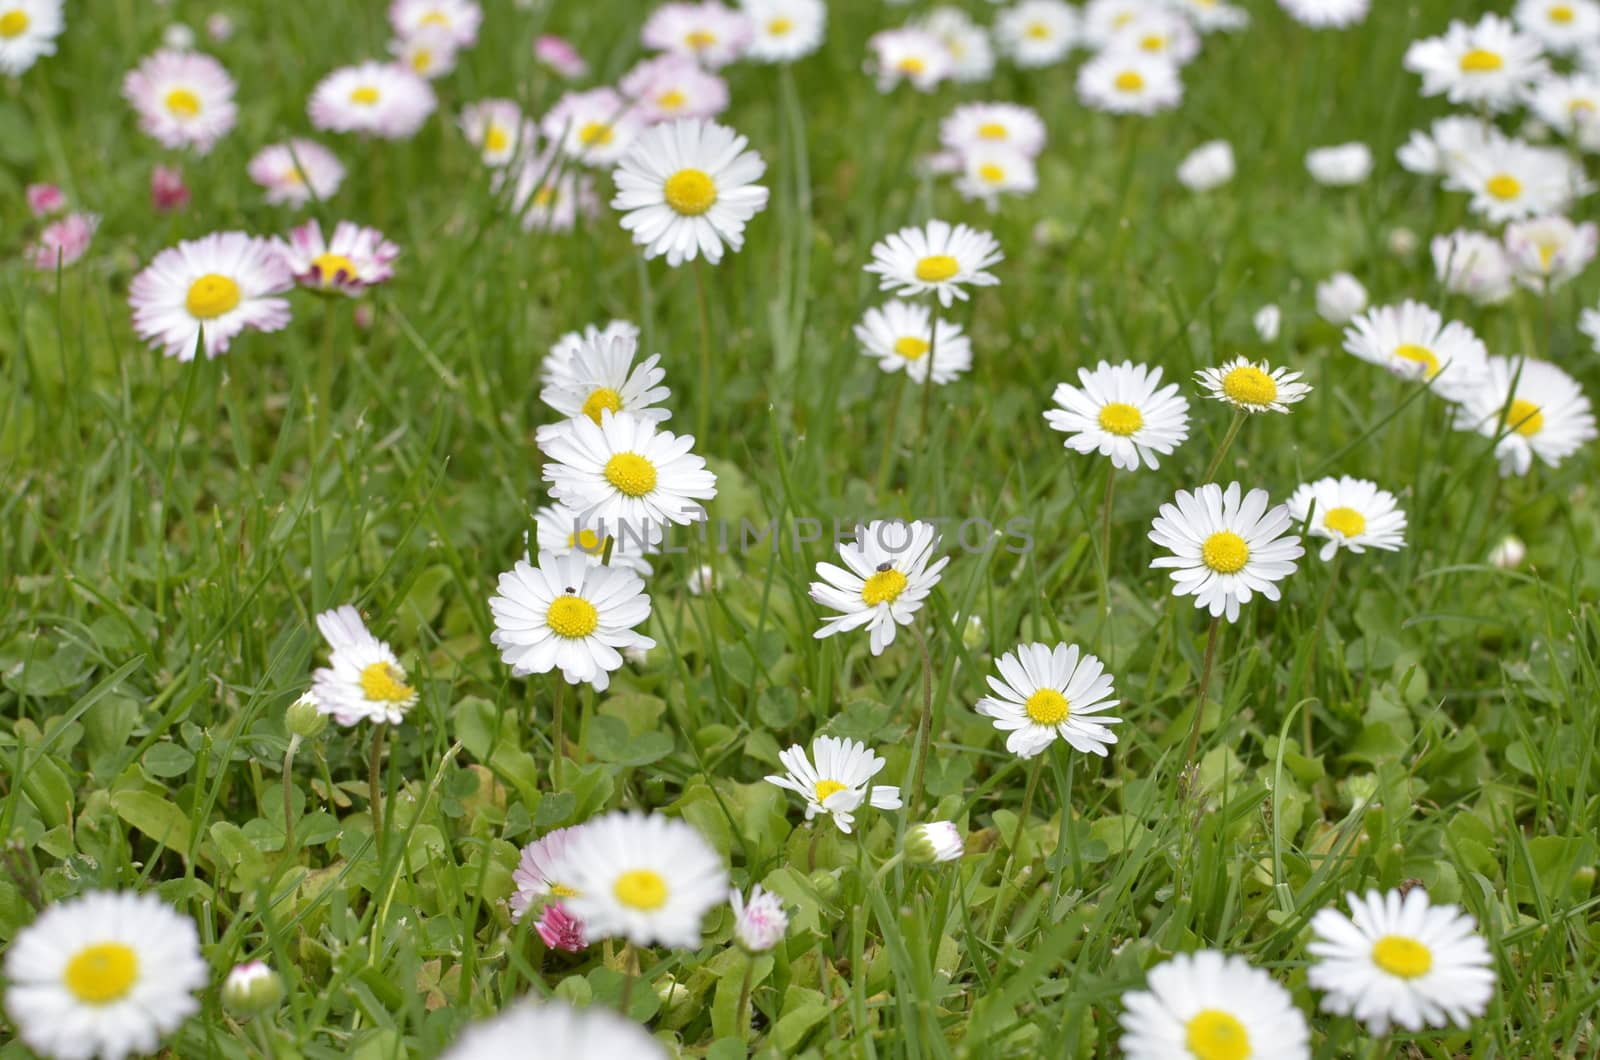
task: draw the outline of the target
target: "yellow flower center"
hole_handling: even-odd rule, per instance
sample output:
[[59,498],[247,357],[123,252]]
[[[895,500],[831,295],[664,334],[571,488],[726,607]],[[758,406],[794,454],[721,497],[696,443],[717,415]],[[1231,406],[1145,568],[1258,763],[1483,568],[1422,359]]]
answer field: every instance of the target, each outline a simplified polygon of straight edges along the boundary
[[79,1001],[94,1005],[102,1005],[117,1001],[128,994],[138,977],[139,961],[134,949],[122,943],[109,942],[90,945],[80,950],[68,961],[64,973],[64,980],[68,989]]
[[211,273],[202,276],[193,282],[186,297],[186,308],[192,316],[207,320],[219,317],[235,308],[241,300],[241,292],[237,283],[231,278],[215,273]]
[[1550,6],[1547,13],[1550,21],[1560,24],[1568,24],[1574,21],[1575,13],[1572,7],[1564,4]]
[[603,542],[599,534],[591,529],[584,529],[574,534],[569,534],[567,541],[567,547],[572,548],[576,547],[587,553],[597,552],[602,546]]
[[1098,416],[1098,421],[1101,428],[1109,433],[1123,437],[1131,436],[1143,426],[1142,413],[1135,407],[1126,403],[1112,402],[1102,407]]
[[426,49],[420,49],[413,54],[411,62],[414,71],[420,74],[426,73],[433,65],[432,52]]
[[1502,201],[1511,201],[1517,199],[1521,194],[1522,186],[1519,180],[1513,176],[1502,173],[1491,177],[1486,181],[1485,188],[1489,194]]
[[372,86],[360,86],[351,91],[349,98],[350,103],[370,106],[378,103],[381,97],[378,89]]
[[1233,1015],[1217,1009],[1205,1009],[1193,1016],[1186,1024],[1185,1044],[1196,1060],[1246,1060],[1251,1054],[1250,1037],[1244,1025]]
[[367,700],[375,702],[404,703],[416,694],[412,687],[404,683],[404,673],[392,664],[382,661],[367,665],[361,672],[359,682]]
[[769,33],[774,36],[783,36],[789,33],[793,28],[793,21],[785,17],[778,17],[771,20],[768,24],[767,28]]
[[1596,112],[1600,107],[1594,100],[1586,98],[1577,98],[1570,101],[1568,105],[1569,114],[1577,121],[1587,121],[1592,120]]
[[861,594],[864,602],[870,606],[886,603],[892,603],[907,588],[907,577],[899,571],[891,568],[877,571],[866,580]]
[[687,98],[683,92],[678,89],[673,88],[659,95],[656,100],[657,105],[664,110],[676,110],[680,108],[687,102]]
[[925,257],[918,261],[915,268],[915,275],[918,280],[925,283],[939,283],[949,280],[961,270],[957,260],[949,255],[939,254]]
[[834,780],[824,779],[818,781],[814,787],[814,793],[817,802],[821,803],[834,794],[847,789],[847,785]]
[[1243,538],[1232,531],[1220,531],[1210,535],[1202,545],[1202,559],[1206,566],[1220,574],[1234,574],[1244,568],[1249,560],[1250,550]]
[[534,194],[532,198],[533,205],[537,207],[547,207],[555,200],[556,194],[556,188],[551,185],[547,184],[540,187]]
[[1131,23],[1136,16],[1130,11],[1122,11],[1112,18],[1112,24],[1113,28],[1120,29]]
[[616,390],[606,387],[600,387],[591,392],[581,407],[581,412],[597,424],[601,422],[602,412],[606,410],[617,412],[621,410],[622,405],[620,395]]
[[1521,398],[1512,400],[1507,419],[1507,425],[1525,437],[1533,437],[1543,429],[1544,423],[1541,406]]
[[13,9],[0,16],[0,36],[8,39],[18,37],[27,30],[31,22],[29,14],[21,9]]
[[577,639],[589,636],[598,626],[598,613],[595,607],[585,599],[572,593],[567,593],[556,598],[547,609],[546,625],[559,636],[570,639]]
[[687,44],[692,48],[698,50],[712,46],[718,41],[715,34],[707,30],[699,29],[690,32],[685,39]]
[[1278,395],[1278,387],[1270,375],[1255,366],[1243,365],[1229,371],[1223,378],[1222,387],[1225,396],[1235,403],[1250,405],[1268,405],[1275,401]]
[[313,259],[312,265],[317,268],[320,274],[322,283],[330,284],[342,271],[347,279],[355,279],[358,275],[357,269],[352,261],[346,256],[330,252],[324,252]]
[[1432,967],[1432,955],[1428,947],[1413,938],[1394,935],[1388,935],[1381,938],[1374,944],[1371,955],[1374,963],[1385,972],[1404,979],[1412,979],[1425,975]]
[[577,897],[580,892],[573,888],[563,884],[554,882],[548,884],[551,896],[561,898],[568,898]]
[[579,131],[578,136],[580,143],[585,146],[607,145],[613,140],[613,131],[609,123],[597,122],[589,122],[582,126]]
[[926,64],[922,58],[915,56],[908,56],[900,60],[898,67],[899,71],[903,73],[913,75],[921,73],[925,70]]
[[1140,44],[1141,48],[1148,52],[1159,52],[1163,50],[1165,46],[1165,38],[1160,35],[1153,34],[1145,36],[1141,39]]
[[678,171],[668,178],[664,186],[664,196],[668,205],[680,215],[697,216],[704,214],[714,205],[718,198],[716,185],[708,174],[698,169],[687,168]]
[[1482,73],[1498,71],[1504,66],[1503,58],[1498,53],[1482,49],[1473,49],[1463,54],[1459,62],[1460,70],[1464,73]]
[[641,911],[654,911],[665,905],[668,897],[667,883],[661,875],[649,869],[635,869],[622,873],[616,880],[613,889],[616,899],[629,908]]
[[1006,176],[1004,168],[994,163],[986,163],[979,166],[978,171],[979,177],[987,183],[996,184],[1003,182]]
[[1070,715],[1070,705],[1065,696],[1057,690],[1050,688],[1040,688],[1025,700],[1025,710],[1029,718],[1034,722],[1041,725],[1057,725],[1067,720]]
[[1117,75],[1114,81],[1114,87],[1120,91],[1130,93],[1142,90],[1145,84],[1144,79],[1137,71],[1127,70]]
[[907,360],[914,361],[919,359],[927,354],[931,347],[930,343],[920,338],[912,336],[906,336],[897,340],[894,347],[896,353]]
[[1439,372],[1440,366],[1436,355],[1428,348],[1410,343],[1397,346],[1393,352],[1396,357],[1422,365],[1425,369],[1426,377],[1431,379]]
[[613,455],[604,466],[604,476],[611,485],[629,497],[641,497],[653,491],[657,483],[657,470],[650,461],[633,452],[624,452]]
[[1333,507],[1325,515],[1325,526],[1347,537],[1354,537],[1363,534],[1366,529],[1366,517],[1352,507]]
[[449,28],[450,21],[447,15],[441,11],[436,10],[430,12],[420,20],[420,25],[431,25]]
[[1041,22],[1033,22],[1027,26],[1024,32],[1027,37],[1037,40],[1043,40],[1048,39],[1051,35],[1049,27],[1045,24]]
[[981,139],[999,141],[1008,139],[1008,129],[1004,124],[997,122],[988,122],[979,126],[976,133]]
[[164,99],[165,105],[172,114],[182,118],[192,118],[197,116],[202,108],[201,99],[192,91],[185,88],[177,88],[168,92]]
[[485,132],[484,143],[485,149],[490,152],[497,153],[502,152],[510,146],[510,136],[499,124],[491,124]]

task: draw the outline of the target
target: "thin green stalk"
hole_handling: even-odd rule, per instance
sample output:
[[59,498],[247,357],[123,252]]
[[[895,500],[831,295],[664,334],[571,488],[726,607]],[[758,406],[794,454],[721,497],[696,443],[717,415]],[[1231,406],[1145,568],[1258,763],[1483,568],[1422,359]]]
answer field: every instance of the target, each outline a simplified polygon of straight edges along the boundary
[[1196,701],[1195,714],[1182,761],[1186,766],[1194,762],[1200,736],[1207,694],[1211,680],[1222,621],[1221,616],[1213,618],[1210,625],[1204,657],[1203,667]]
[[551,775],[553,789],[557,791],[562,790],[564,750],[565,704],[565,683],[559,674],[553,674],[552,678],[554,685],[552,730],[553,752]]
[[1111,531],[1116,479],[1116,465],[1108,462],[1108,467],[1102,513],[1100,569],[1100,616],[1102,627],[1102,640],[1107,653],[1108,661],[1115,661],[1114,646],[1109,636],[1110,601],[1109,596],[1109,582]]
[[381,779],[381,761],[384,747],[387,725],[380,723],[374,725],[368,764],[369,798],[369,811],[372,822],[374,841],[380,865],[385,861],[384,812]]
[[713,399],[712,386],[712,359],[708,304],[704,274],[705,269],[703,260],[697,257],[694,264],[698,314],[701,341],[700,350],[700,392],[697,410],[697,435],[702,448],[708,443],[710,414]]
[[922,669],[922,682],[923,698],[922,709],[918,724],[915,748],[916,762],[909,805],[908,819],[914,819],[920,811],[926,763],[932,739],[931,721],[932,707],[932,673],[931,658],[926,637],[920,627],[914,624],[912,628],[916,637]]
[[1010,847],[997,886],[995,900],[983,937],[988,940],[992,940],[1004,901],[1006,885],[1014,865],[1019,847],[1022,842],[1046,755],[1041,753],[1035,756],[1026,785],[1023,800],[1013,832]]
[[907,378],[904,385],[892,385],[893,395],[890,401],[889,414],[886,421],[884,441],[877,474],[877,491],[880,498],[888,489],[893,468],[900,410],[903,403],[904,391],[911,381]]
[[935,386],[934,375],[937,351],[939,318],[938,311],[939,307],[936,296],[929,294],[929,326],[930,340],[926,366],[927,373],[923,385],[923,395],[919,436],[926,445],[928,441],[931,420],[932,396]]
[[744,970],[736,1013],[736,1024],[741,1041],[748,1042],[750,1033],[749,1009],[756,961],[754,955],[746,954]]
[[[1320,654],[1322,643],[1322,625],[1328,613],[1337,579],[1337,573],[1343,553],[1343,549],[1336,551],[1329,564],[1327,578],[1316,615],[1311,627],[1311,645],[1303,656],[1289,687],[1293,696],[1301,697],[1301,685],[1307,675],[1307,671],[1314,668]],[[1313,734],[1312,712],[1308,707],[1302,714],[1303,752],[1308,757],[1313,754],[1312,738]]]
[[1223,440],[1201,480],[1202,484],[1211,483],[1217,470],[1241,429],[1247,415],[1244,411],[1235,411],[1228,430]]

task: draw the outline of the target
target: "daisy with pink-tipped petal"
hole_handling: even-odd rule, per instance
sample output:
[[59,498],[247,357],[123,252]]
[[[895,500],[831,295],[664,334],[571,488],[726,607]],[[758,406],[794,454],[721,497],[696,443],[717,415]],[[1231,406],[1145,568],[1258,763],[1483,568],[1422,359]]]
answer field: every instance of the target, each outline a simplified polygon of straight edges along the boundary
[[580,952],[588,946],[587,932],[582,921],[572,914],[564,903],[556,901],[547,905],[535,925],[535,930],[547,947],[571,953]]
[[467,141],[479,151],[485,164],[494,167],[509,165],[521,153],[532,154],[537,134],[530,123],[525,121],[520,107],[513,99],[491,98],[469,104],[462,109],[458,124]]
[[[512,184],[509,201],[510,211],[525,231],[570,231],[575,227],[578,217],[597,218],[602,210],[594,179],[589,173],[579,170],[576,163],[559,155],[559,151],[553,147],[513,167],[496,170],[493,186],[498,194],[509,180]],[[535,135],[530,127],[525,134],[531,139]]]
[[99,215],[75,211],[45,226],[34,243],[26,250],[25,257],[37,271],[53,271],[73,265],[86,254],[100,220]]
[[296,138],[285,143],[273,144],[261,149],[249,163],[248,174],[253,182],[265,189],[266,202],[273,205],[300,206],[312,201],[325,201],[337,192],[345,176],[345,168],[331,151],[314,141]]
[[749,20],[741,13],[713,0],[698,3],[668,2],[656,8],[641,28],[641,41],[648,49],[682,54],[709,69],[718,69],[740,58],[752,40],[753,32]]
[[173,149],[188,147],[203,155],[236,124],[235,83],[218,60],[200,53],[163,50],[150,56],[124,78],[123,95],[139,114],[141,129],[164,146]]
[[514,922],[520,922],[530,910],[545,902],[573,896],[576,892],[559,874],[560,857],[568,845],[581,829],[582,825],[552,830],[522,848],[517,868],[513,872],[513,882],[517,888],[508,901]]
[[622,77],[619,86],[622,93],[635,103],[638,113],[648,122],[695,118],[713,118],[727,108],[729,97],[727,85],[723,78],[704,69],[692,59],[677,53],[668,53],[641,61]]
[[397,37],[408,38],[424,31],[438,31],[456,48],[470,47],[475,43],[483,15],[481,7],[472,0],[393,0],[388,11],[390,24]]
[[206,357],[214,357],[228,350],[232,340],[246,330],[279,331],[288,324],[291,315],[288,301],[280,296],[293,286],[293,277],[270,241],[240,232],[219,232],[163,250],[131,281],[129,295],[135,330],[167,355],[185,361],[193,359],[202,330]]
[[292,229],[287,243],[279,239],[276,246],[298,285],[323,293],[338,293],[353,297],[360,295],[369,287],[385,282],[393,276],[392,264],[401,251],[378,230],[346,221],[339,221],[330,239],[325,239],[318,221],[314,219]]
[[44,217],[65,209],[67,205],[67,197],[59,186],[52,184],[29,184],[25,190],[25,198],[29,208],[35,217]]
[[436,107],[436,96],[426,80],[408,68],[394,63],[369,61],[335,70],[324,78],[313,91],[308,109],[311,122],[318,129],[337,132],[354,132],[386,139],[407,139],[417,132]]
[[584,91],[567,92],[540,120],[540,129],[549,142],[558,144],[568,156],[589,165],[606,166],[616,163],[627,153],[646,124],[638,109],[617,91],[608,86]]

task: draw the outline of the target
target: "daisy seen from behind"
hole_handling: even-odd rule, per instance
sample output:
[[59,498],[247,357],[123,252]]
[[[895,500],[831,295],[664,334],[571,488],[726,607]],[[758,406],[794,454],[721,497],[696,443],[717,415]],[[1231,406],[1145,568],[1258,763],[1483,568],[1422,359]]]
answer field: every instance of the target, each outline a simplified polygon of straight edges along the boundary
[[865,804],[878,809],[890,810],[902,808],[899,787],[869,784],[871,780],[887,765],[887,761],[859,742],[823,735],[813,739],[810,758],[801,746],[795,745],[778,754],[786,774],[766,776],[767,782],[799,794],[805,802],[806,820],[810,821],[820,814],[827,814],[839,830],[847,834],[853,830],[856,811]]
[[1058,383],[1051,398],[1057,407],[1043,413],[1048,426],[1069,436],[1062,444],[1080,453],[1097,452],[1110,458],[1115,467],[1134,472],[1142,465],[1154,470],[1160,465],[1156,457],[1171,454],[1188,436],[1188,404],[1175,383],[1162,385],[1162,369],[1125,361],[1118,366],[1102,361],[1094,369],[1078,369],[1079,385]]
[[877,359],[882,370],[889,373],[903,371],[909,379],[919,384],[929,381],[941,385],[951,382],[970,369],[972,362],[971,343],[961,326],[940,318],[932,322],[933,314],[929,306],[892,299],[882,306],[869,309],[853,330],[864,355]]
[[977,701],[975,712],[993,719],[996,728],[1007,733],[1006,749],[1022,758],[1034,758],[1059,738],[1079,752],[1107,757],[1107,747],[1118,740],[1110,727],[1123,719],[1100,713],[1117,706],[1112,678],[1097,657],[1081,652],[1077,645],[1028,643],[1002,655],[995,663],[1000,675],[987,677],[992,694]]
[[64,30],[63,0],[3,0],[0,4],[0,74],[14,77],[23,74],[41,57],[56,54],[56,39]]
[[1348,476],[1329,477],[1299,486],[1287,503],[1294,525],[1306,525],[1310,536],[1327,540],[1318,555],[1325,562],[1342,549],[1358,554],[1368,550],[1396,551],[1405,546],[1406,513],[1399,508],[1395,496],[1373,482]]
[[321,293],[337,293],[352,297],[360,296],[367,288],[387,281],[393,277],[392,263],[400,254],[400,249],[376,229],[341,220],[337,225],[331,238],[325,238],[318,221],[313,219],[292,229],[288,240],[277,242],[278,251],[299,285]]
[[1004,259],[998,243],[990,233],[961,224],[953,225],[941,220],[933,220],[922,226],[909,226],[889,235],[872,246],[872,261],[864,270],[879,275],[880,289],[910,296],[933,293],[945,307],[970,297],[966,288],[998,285],[999,279],[986,270]]
[[1478,304],[1491,304],[1506,300],[1514,290],[1512,265],[1500,241],[1480,232],[1462,229],[1433,238],[1430,244],[1430,255],[1434,264],[1436,277],[1448,292],[1466,295]]
[[931,559],[939,538],[935,527],[927,522],[878,521],[857,527],[856,541],[840,545],[840,558],[844,566],[819,561],[816,571],[822,580],[810,584],[811,600],[836,612],[813,635],[818,639],[864,627],[870,634],[869,647],[874,656],[880,655],[895,639],[897,626],[910,625],[950,558]]
[[1250,966],[1243,958],[1206,950],[1176,956],[1149,970],[1145,989],[1124,994],[1120,1023],[1124,1032],[1119,1044],[1129,1060],[1256,1060],[1307,1060],[1311,1056],[1307,1024],[1291,995],[1266,972]]
[[1279,6],[1295,21],[1314,28],[1344,28],[1358,24],[1366,18],[1371,0],[1279,0]]
[[598,423],[583,415],[568,421],[568,429],[550,434],[541,445],[548,459],[541,471],[557,500],[578,511],[584,520],[603,520],[609,525],[637,527],[647,524],[688,524],[705,518],[703,502],[716,497],[716,476],[706,468],[705,460],[692,452],[694,437],[658,430],[652,422],[636,415],[603,409]]
[[542,1054],[567,1060],[667,1060],[668,1052],[645,1028],[599,1004],[579,1009],[565,1001],[522,1001],[509,1006],[495,1016],[470,1023],[442,1055],[440,1060],[499,1060],[528,1054],[533,1042]]
[[1424,304],[1408,300],[1399,305],[1375,307],[1353,319],[1344,332],[1343,348],[1350,354],[1403,378],[1427,382],[1445,398],[1456,398],[1478,382],[1488,358],[1486,346],[1468,326],[1454,321],[1446,323],[1437,311]]
[[388,644],[371,635],[355,606],[345,605],[316,615],[316,623],[330,649],[329,666],[316,670],[313,677],[312,693],[321,712],[332,716],[339,725],[352,726],[364,720],[379,724],[400,724],[417,699],[417,690],[408,683],[407,673]]
[[436,96],[428,81],[408,68],[394,63],[369,61],[334,70],[314,88],[308,107],[309,118],[315,128],[335,132],[352,132],[384,139],[408,139],[417,132],[436,107]]
[[742,247],[745,224],[767,205],[768,189],[755,183],[766,170],[761,155],[747,149],[748,140],[725,126],[701,120],[682,120],[647,129],[613,174],[618,190],[611,206],[621,212],[620,224],[644,250],[646,260],[664,255],[669,266],[676,267],[701,255],[713,266],[721,261],[725,247],[737,251]]
[[1501,475],[1527,475],[1535,458],[1553,468],[1596,437],[1596,423],[1591,403],[1575,379],[1553,363],[1529,359],[1493,356],[1488,359],[1481,383],[1460,397],[1453,427],[1497,439],[1496,448]]
[[235,83],[219,61],[198,52],[161,50],[148,57],[124,78],[123,95],[139,114],[141,130],[167,148],[193,148],[198,154],[205,154],[236,124],[238,109],[234,100]]
[[1288,413],[1288,406],[1302,400],[1312,389],[1310,385],[1299,382],[1301,374],[1281,367],[1273,368],[1267,361],[1253,362],[1240,355],[1218,367],[1203,369],[1196,373],[1197,380],[1213,398],[1233,406],[1238,412],[1249,413],[1273,412]]
[[1171,553],[1151,561],[1152,569],[1171,569],[1174,596],[1195,596],[1195,607],[1230,622],[1236,622],[1242,605],[1258,594],[1275,601],[1281,597],[1277,583],[1293,573],[1303,552],[1298,534],[1289,533],[1293,521],[1286,505],[1271,506],[1267,491],[1255,488],[1246,493],[1237,481],[1224,488],[1211,482],[1193,491],[1178,491],[1173,501],[1162,505],[1148,536],[1153,543]]
[[566,386],[576,383],[574,364],[579,351],[585,346],[622,337],[632,339],[636,347],[641,332],[637,325],[625,320],[612,320],[604,325],[588,324],[581,329],[565,333],[553,344],[541,362],[540,379],[545,385]]
[[250,161],[247,172],[251,180],[265,190],[265,199],[268,204],[300,206],[312,201],[325,201],[337,192],[345,176],[345,169],[333,152],[313,141],[296,138],[285,143],[273,144],[261,149]]
[[220,232],[161,251],[132,281],[128,292],[135,330],[146,340],[181,361],[192,360],[203,331],[205,356],[214,357],[228,350],[233,339],[246,330],[279,331],[290,322],[289,302],[279,296],[293,287],[293,277],[270,242],[241,232]]

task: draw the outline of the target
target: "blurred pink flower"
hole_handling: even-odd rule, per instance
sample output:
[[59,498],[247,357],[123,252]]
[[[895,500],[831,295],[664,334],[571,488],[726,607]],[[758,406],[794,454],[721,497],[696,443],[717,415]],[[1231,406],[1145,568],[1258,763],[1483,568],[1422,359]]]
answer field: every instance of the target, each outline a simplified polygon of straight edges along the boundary
[[553,35],[541,35],[535,41],[534,50],[536,58],[563,78],[570,80],[584,76],[588,69],[587,64],[573,45],[561,37]]
[[166,212],[178,210],[186,206],[190,200],[190,192],[184,182],[181,169],[158,164],[153,168],[151,176],[151,198],[153,207],[158,211]]
[[547,947],[577,953],[588,946],[583,923],[569,913],[561,903],[555,902],[548,906],[535,927]]
[[59,267],[64,268],[77,262],[87,252],[100,219],[97,215],[86,213],[72,213],[46,226],[41,232],[36,242],[30,245],[25,253],[32,266],[39,271],[54,271]]
[[67,202],[66,195],[59,186],[52,184],[30,184],[26,189],[26,201],[33,214],[38,217],[43,217],[65,209]]

